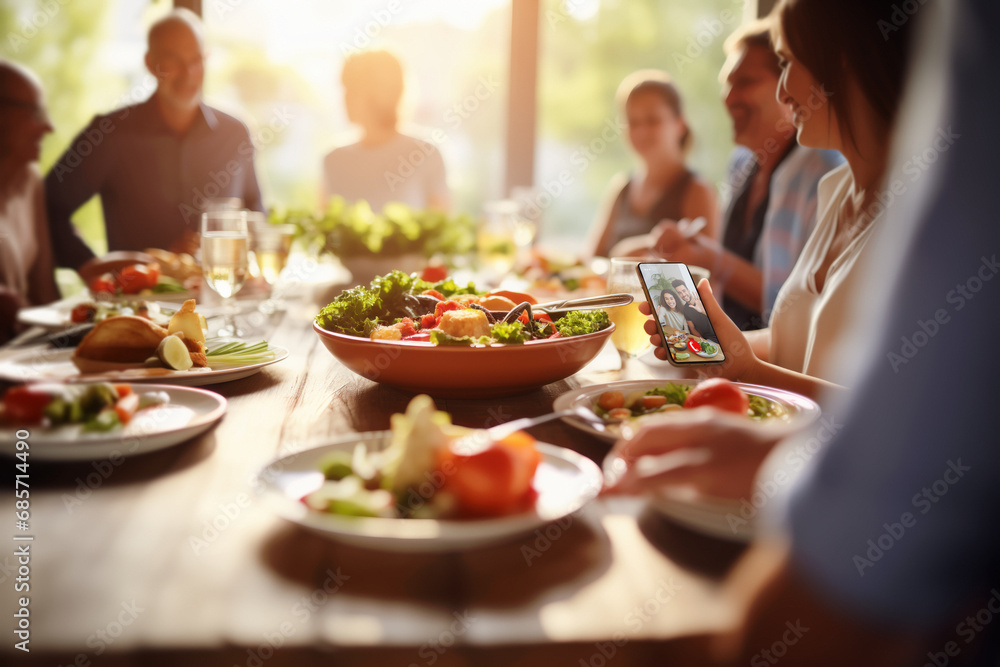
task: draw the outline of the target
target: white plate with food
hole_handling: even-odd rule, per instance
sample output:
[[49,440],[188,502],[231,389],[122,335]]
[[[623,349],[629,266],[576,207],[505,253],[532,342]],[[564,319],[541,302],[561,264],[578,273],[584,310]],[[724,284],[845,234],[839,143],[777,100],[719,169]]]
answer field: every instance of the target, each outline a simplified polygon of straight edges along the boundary
[[251,363],[234,365],[226,364],[213,365],[209,355],[209,366],[197,367],[182,371],[165,368],[151,368],[139,367],[95,373],[82,374],[72,361],[74,349],[30,349],[0,361],[0,379],[13,382],[60,381],[73,383],[98,381],[121,382],[161,382],[175,385],[200,386],[216,384],[241,379],[257,373],[265,367],[283,360],[289,356],[288,348],[268,343],[268,350],[274,354],[272,358]]
[[[608,442],[613,442],[621,435],[620,426],[624,422],[634,425],[647,416],[660,415],[671,410],[683,410],[682,405],[691,389],[707,381],[703,380],[680,380],[651,379],[645,380],[624,381],[588,386],[562,394],[554,401],[553,410],[558,411],[583,407],[606,417],[612,409],[625,409],[628,413],[608,417],[606,430],[597,430],[583,420],[571,416],[563,418],[568,424]],[[730,383],[745,392],[749,400],[748,418],[756,420],[763,427],[786,429],[790,432],[806,426],[820,416],[820,408],[814,401],[800,395],[779,389],[744,383]],[[621,406],[615,400],[602,407],[599,403],[602,396],[620,394]],[[666,401],[644,399],[645,396],[664,396]]]
[[[226,400],[217,394],[205,390],[167,385],[136,385],[131,389],[140,397],[159,394],[168,400],[138,410],[126,425],[118,425],[104,431],[89,431],[80,423],[57,426],[6,424],[0,432],[0,453],[16,457],[24,452],[26,460],[78,461],[131,456],[159,450],[185,442],[205,432],[221,419],[226,410]],[[69,387],[78,390],[86,387]]]
[[[35,326],[50,330],[58,330],[121,314],[139,314],[143,309],[152,310],[152,314],[143,314],[159,324],[165,325],[178,306],[171,303],[162,305],[158,302],[135,297],[113,300],[94,300],[85,295],[79,295],[41,306],[25,308],[18,311],[18,321],[25,325]],[[74,319],[74,310],[79,308],[83,312]]]
[[[416,396],[405,416],[394,415],[393,426],[397,430],[411,418],[410,435],[394,441],[392,432],[365,433],[282,457],[260,470],[257,481],[267,490],[269,502],[281,517],[337,541],[372,549],[400,552],[427,552],[467,549],[512,539],[576,512],[598,495],[603,485],[603,474],[595,463],[574,451],[535,441],[524,433],[514,435],[532,446],[533,476],[524,477],[508,471],[518,469],[518,463],[510,467],[486,465],[489,459],[473,458],[498,453],[497,442],[464,458],[449,459],[430,453],[429,466],[420,465],[432,445],[413,445],[415,436],[425,443],[433,439],[441,418],[414,418],[413,406],[423,401],[434,409],[427,396]],[[395,478],[381,473],[364,487],[348,466],[360,456],[364,460],[396,460]],[[472,502],[486,508],[496,499],[504,510],[458,518]],[[395,487],[405,467],[413,483]],[[521,500],[509,504],[501,500],[505,493]],[[349,470],[334,476],[330,471],[340,465]],[[350,480],[358,487],[343,495]],[[408,451],[394,459],[392,452]],[[346,460],[330,464],[332,457]],[[485,490],[492,485],[495,495]],[[333,479],[334,491],[327,490]]]

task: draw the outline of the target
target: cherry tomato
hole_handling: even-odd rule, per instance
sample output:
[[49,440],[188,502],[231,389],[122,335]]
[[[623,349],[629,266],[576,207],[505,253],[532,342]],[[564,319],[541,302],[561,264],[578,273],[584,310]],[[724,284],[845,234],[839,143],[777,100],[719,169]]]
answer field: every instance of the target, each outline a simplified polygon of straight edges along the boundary
[[687,342],[687,347],[694,353],[698,353],[702,350],[699,342],[693,339],[689,339]]
[[54,398],[53,393],[38,385],[23,385],[11,388],[5,394],[3,400],[6,418],[10,422],[16,424],[36,424],[41,422],[44,416],[44,410]]
[[689,392],[684,404],[685,409],[706,405],[738,414],[747,415],[749,407],[749,398],[743,390],[732,382],[723,378],[712,378],[697,385]]
[[96,308],[91,304],[84,303],[76,306],[72,309],[70,318],[73,323],[83,323],[92,322],[96,313]]
[[421,329],[425,330],[433,328],[437,323],[437,318],[432,314],[426,314],[421,317]]
[[114,294],[116,291],[114,276],[110,273],[105,273],[92,280],[88,286],[92,293],[103,293]]
[[405,338],[416,333],[416,329],[413,321],[411,318],[405,317],[399,322],[392,326],[399,329],[402,337]]
[[625,398],[623,393],[619,391],[607,391],[600,395],[597,402],[598,406],[607,411],[617,408],[623,407],[625,403]]
[[421,272],[421,279],[427,282],[438,282],[447,278],[448,274],[448,270],[446,266],[437,264],[439,265],[429,265]]

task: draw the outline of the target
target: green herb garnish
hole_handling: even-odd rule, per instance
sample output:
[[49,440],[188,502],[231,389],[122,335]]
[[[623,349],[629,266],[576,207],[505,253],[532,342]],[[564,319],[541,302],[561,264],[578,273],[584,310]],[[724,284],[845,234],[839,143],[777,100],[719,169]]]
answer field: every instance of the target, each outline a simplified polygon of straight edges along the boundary
[[554,323],[556,327],[562,336],[574,336],[592,333],[602,330],[610,326],[610,320],[608,314],[602,310],[595,310],[591,311],[571,311]]

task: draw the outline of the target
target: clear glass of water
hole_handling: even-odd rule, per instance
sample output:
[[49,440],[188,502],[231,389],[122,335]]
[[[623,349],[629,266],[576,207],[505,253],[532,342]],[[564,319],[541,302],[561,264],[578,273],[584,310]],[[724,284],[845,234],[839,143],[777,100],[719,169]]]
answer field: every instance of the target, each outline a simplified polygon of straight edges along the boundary
[[202,270],[205,283],[222,298],[225,324],[217,333],[221,336],[240,336],[233,313],[232,300],[243,286],[248,274],[248,248],[249,242],[246,212],[241,210],[219,210],[202,213],[201,238],[201,252]]
[[280,304],[277,287],[282,272],[287,264],[296,231],[295,226],[290,224],[269,224],[263,213],[249,212],[248,219],[251,235],[251,249],[259,275],[268,285],[271,291],[268,297],[257,309],[267,314],[275,312]]

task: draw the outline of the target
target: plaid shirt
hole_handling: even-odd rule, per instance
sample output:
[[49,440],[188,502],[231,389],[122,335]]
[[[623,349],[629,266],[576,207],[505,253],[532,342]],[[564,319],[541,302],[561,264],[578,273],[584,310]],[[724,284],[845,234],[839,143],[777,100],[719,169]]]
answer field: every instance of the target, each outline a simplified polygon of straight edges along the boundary
[[[798,146],[783,160],[771,177],[769,199],[762,232],[754,253],[754,263],[763,273],[763,321],[769,321],[770,314],[780,289],[789,275],[816,222],[817,186],[824,175],[845,161],[837,151],[815,149]],[[738,192],[752,165],[753,153],[745,148],[737,146],[730,158],[728,173],[729,192]]]

